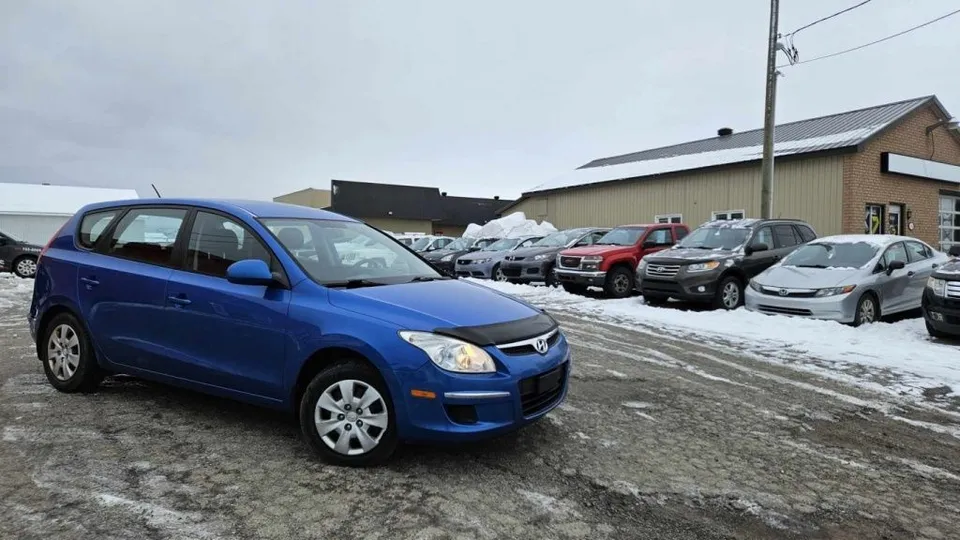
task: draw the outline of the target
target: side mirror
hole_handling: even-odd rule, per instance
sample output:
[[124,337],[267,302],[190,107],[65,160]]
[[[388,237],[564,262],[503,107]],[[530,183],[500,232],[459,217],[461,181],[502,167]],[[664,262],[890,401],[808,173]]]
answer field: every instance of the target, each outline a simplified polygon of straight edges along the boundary
[[756,243],[758,244],[749,245],[745,247],[744,251],[746,255],[750,255],[757,252],[760,252],[769,250],[769,246],[765,243]]
[[960,257],[960,244],[956,244],[952,246],[951,246],[948,251],[948,255],[952,257]]
[[642,248],[644,249],[648,249],[658,247],[658,245],[655,241],[651,240],[647,240],[642,243]]
[[904,261],[900,260],[895,260],[890,262],[887,266],[886,273],[888,276],[891,275],[894,270],[898,270],[903,269],[905,265]]
[[257,259],[246,259],[234,263],[229,266],[227,270],[227,280],[231,283],[243,285],[247,285],[270,286],[275,284],[275,280],[268,266],[264,261]]

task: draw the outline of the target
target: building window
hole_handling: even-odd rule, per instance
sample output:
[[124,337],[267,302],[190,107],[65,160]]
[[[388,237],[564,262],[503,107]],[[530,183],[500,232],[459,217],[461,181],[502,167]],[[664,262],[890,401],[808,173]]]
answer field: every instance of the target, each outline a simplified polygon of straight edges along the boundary
[[712,220],[735,220],[744,219],[745,215],[745,210],[726,210],[724,211],[716,211],[712,212]]
[[952,246],[956,244],[960,244],[960,197],[955,196],[941,195],[940,200],[939,225],[939,242],[941,251],[947,251]]
[[655,223],[659,224],[676,223],[682,223],[682,214],[667,214],[663,215],[655,215]]
[[865,206],[864,223],[864,234],[883,234],[884,212],[884,206],[879,204],[868,204]]

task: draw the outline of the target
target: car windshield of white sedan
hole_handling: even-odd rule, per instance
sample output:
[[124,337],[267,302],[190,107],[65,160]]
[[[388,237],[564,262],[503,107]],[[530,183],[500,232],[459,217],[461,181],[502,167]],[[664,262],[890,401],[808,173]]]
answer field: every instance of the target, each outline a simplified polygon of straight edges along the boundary
[[570,231],[561,231],[553,233],[541,239],[532,245],[534,246],[539,247],[562,247],[566,246],[571,242],[580,238],[585,232],[581,230],[572,230]]
[[861,268],[867,265],[876,255],[878,250],[878,246],[863,242],[854,243],[816,243],[804,245],[794,251],[784,259],[782,266],[786,266],[810,268]]
[[417,251],[423,249],[427,247],[434,238],[426,236],[425,237],[421,237],[414,241],[410,248]]
[[460,238],[447,245],[444,249],[450,251],[463,251],[469,249],[473,243],[472,240],[465,238]]
[[629,246],[634,245],[647,229],[643,227],[624,227],[622,228],[614,228],[598,240],[594,245],[610,245]]
[[512,249],[514,247],[520,242],[520,239],[513,238],[513,239],[508,238],[499,240],[483,248],[482,251],[500,251]]
[[427,263],[405,249],[390,237],[362,223],[331,220],[281,218],[261,219],[264,224],[308,274],[317,282],[331,287],[359,287],[445,279]]
[[716,250],[732,250],[737,248],[745,242],[749,233],[749,229],[743,228],[721,227],[700,227],[685,238],[677,245],[677,248]]

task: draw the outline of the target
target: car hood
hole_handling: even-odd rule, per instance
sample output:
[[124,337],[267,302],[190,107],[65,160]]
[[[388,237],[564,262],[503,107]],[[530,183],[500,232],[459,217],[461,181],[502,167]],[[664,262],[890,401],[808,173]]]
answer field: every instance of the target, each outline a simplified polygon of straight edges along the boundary
[[600,246],[585,246],[567,249],[560,252],[561,256],[581,257],[586,256],[607,255],[618,252],[625,251],[630,251],[634,249],[634,246],[625,246],[604,245]]
[[438,260],[442,258],[447,255],[456,254],[461,254],[466,252],[464,251],[440,250],[436,250],[431,252],[425,253],[421,253],[422,257],[428,260]]
[[955,280],[960,279],[960,259],[951,260],[943,265],[934,272],[933,277],[948,280]]
[[487,325],[512,321],[530,317],[542,312],[538,309],[517,299],[484,286],[460,280],[449,279],[434,281],[351,289],[331,289],[329,298],[332,305],[379,319],[404,329],[430,331],[437,328]]
[[526,258],[544,254],[554,254],[558,252],[562,249],[561,247],[539,246],[537,247],[530,247],[518,249],[513,251],[509,256],[516,257],[521,257]]
[[486,251],[478,250],[462,256],[466,259],[472,260],[491,259],[495,261],[498,260],[502,260],[507,254],[514,253],[508,250],[504,251]]
[[643,260],[649,264],[653,262],[664,263],[686,264],[691,262],[715,260],[722,260],[736,256],[738,252],[730,250],[712,250],[685,248],[670,248],[645,256]]
[[857,285],[862,278],[863,270],[846,268],[806,268],[791,266],[773,266],[760,274],[755,279],[759,284],[771,287],[796,288],[806,288],[810,289],[827,288],[843,285]]

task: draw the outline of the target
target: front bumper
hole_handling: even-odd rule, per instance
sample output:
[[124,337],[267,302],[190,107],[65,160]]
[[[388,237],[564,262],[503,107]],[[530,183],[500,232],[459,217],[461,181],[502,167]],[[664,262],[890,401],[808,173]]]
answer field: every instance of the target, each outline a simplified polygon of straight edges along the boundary
[[681,273],[672,278],[652,278],[641,272],[636,273],[635,288],[643,295],[648,293],[668,297],[687,302],[709,302],[714,298],[720,275],[718,271],[691,274]]
[[556,268],[555,273],[558,282],[562,284],[585,286],[603,287],[606,279],[606,271],[587,271]]
[[0,259],[0,272],[8,272],[12,270],[11,263],[11,261],[2,259]]
[[[483,439],[518,429],[543,417],[564,400],[568,389],[571,361],[570,348],[562,335],[546,354],[507,355],[492,347],[485,348],[495,359],[499,368],[497,373],[471,375],[446,372],[429,362],[419,369],[408,374],[401,380],[406,422],[401,421],[402,428],[401,435],[406,441],[441,442],[457,442]],[[434,398],[413,397],[412,390],[424,390],[435,394]]]
[[745,293],[745,306],[747,310],[774,315],[784,315],[834,321],[845,323],[850,323],[854,322],[859,296],[858,291],[848,294],[817,298],[813,297],[781,297],[758,292],[748,286]]
[[455,273],[457,277],[471,277],[485,279],[491,279],[493,268],[496,263],[493,262],[462,264],[458,262],[455,266]]
[[453,260],[448,261],[436,260],[432,260],[429,262],[440,270],[447,273],[452,274],[455,272],[455,265]]
[[508,279],[523,281],[545,281],[551,271],[552,265],[552,261],[548,259],[536,261],[531,258],[530,260],[514,261],[503,261],[501,264],[501,270]]
[[960,300],[956,299],[947,299],[934,295],[929,289],[925,289],[922,299],[922,311],[925,321],[936,330],[943,333],[951,336],[960,337]]

